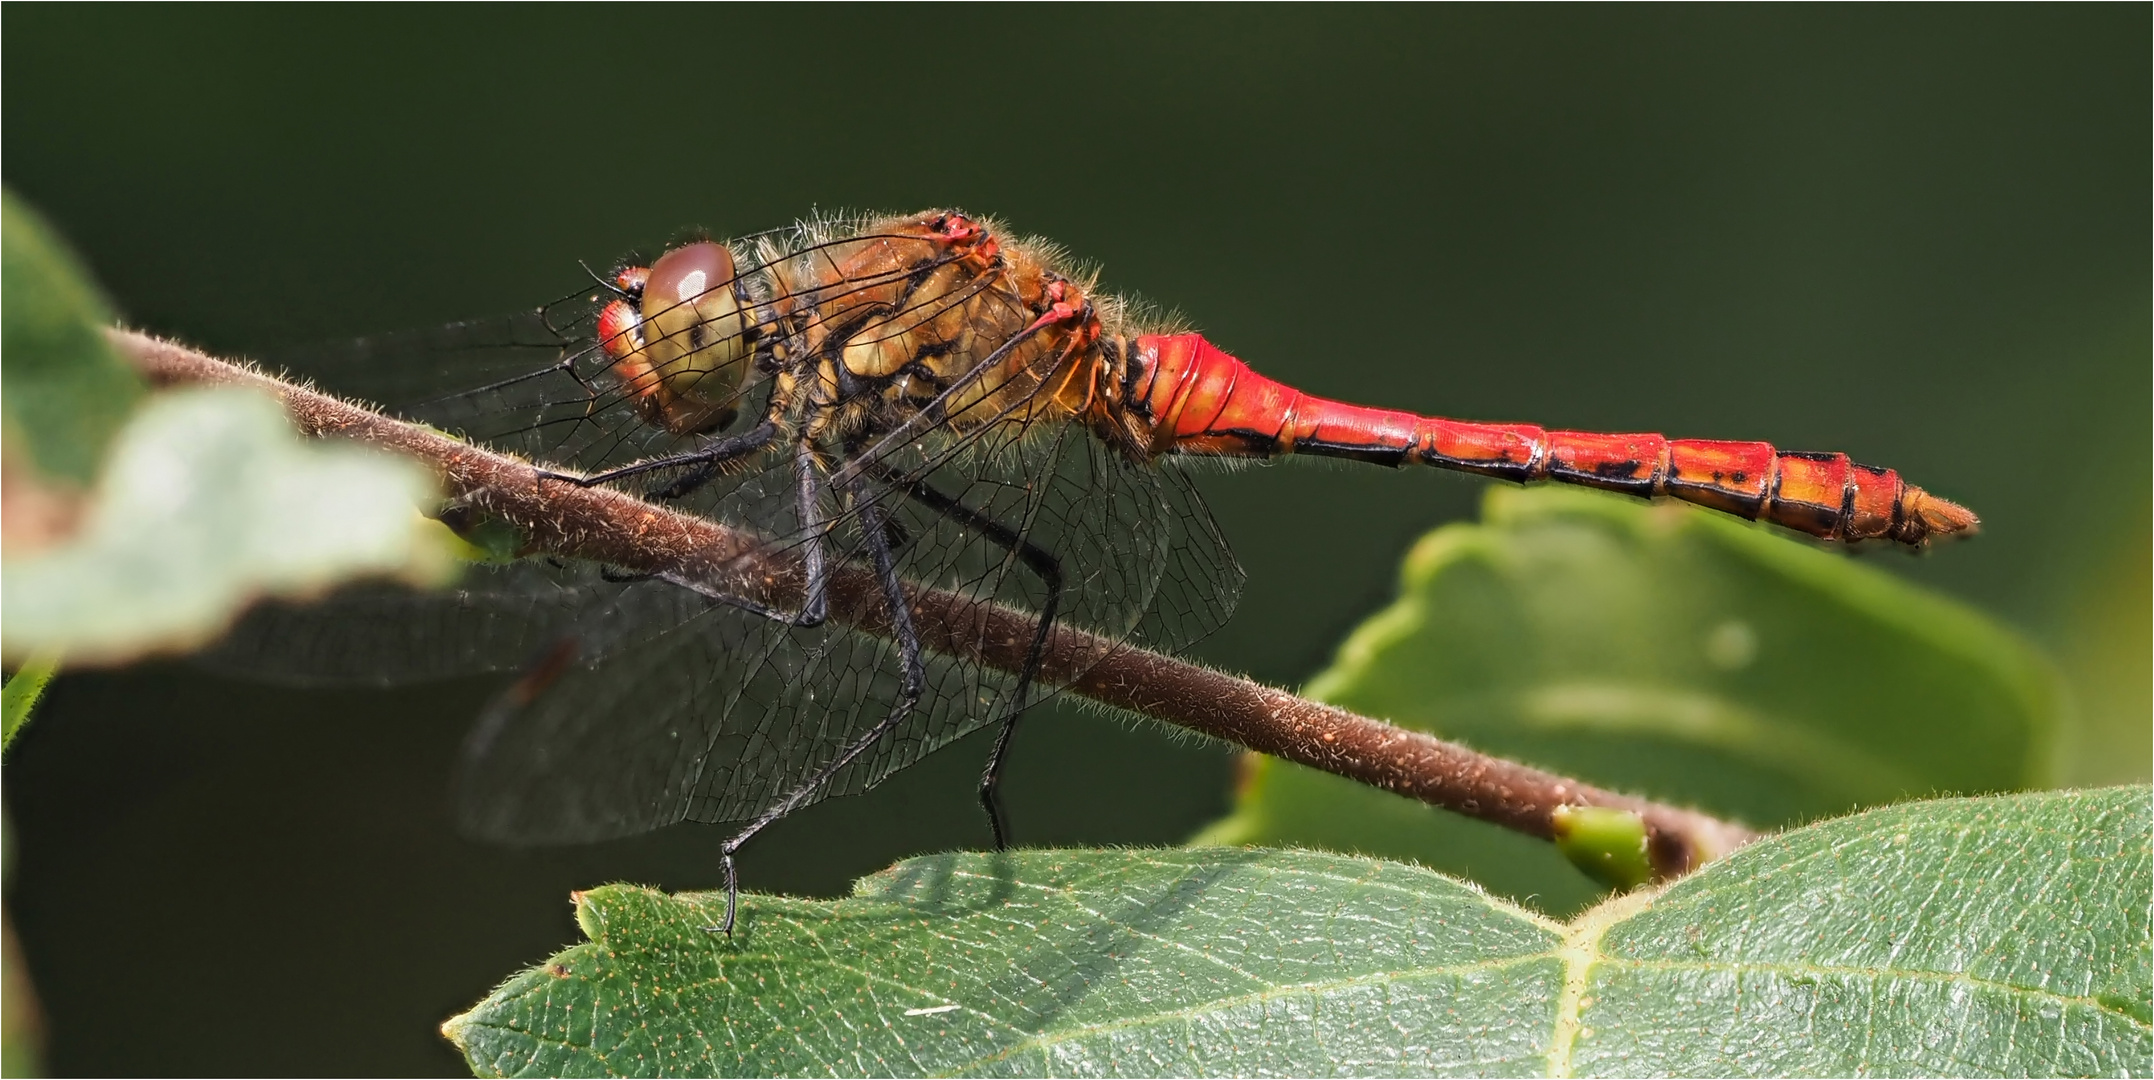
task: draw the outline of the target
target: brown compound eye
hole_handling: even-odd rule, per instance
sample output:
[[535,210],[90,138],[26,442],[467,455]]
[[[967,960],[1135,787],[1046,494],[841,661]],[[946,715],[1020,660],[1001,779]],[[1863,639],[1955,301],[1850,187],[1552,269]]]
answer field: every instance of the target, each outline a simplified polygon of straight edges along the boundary
[[734,259],[724,245],[702,241],[668,251],[653,263],[644,282],[632,350],[607,350],[617,358],[612,368],[647,419],[681,435],[702,432],[729,424],[737,413],[738,397],[750,373],[752,349],[747,316],[735,291]]
[[652,264],[644,284],[642,309],[647,316],[686,303],[691,303],[708,292],[730,288],[735,275],[733,258],[724,246],[714,242],[700,242],[669,250]]

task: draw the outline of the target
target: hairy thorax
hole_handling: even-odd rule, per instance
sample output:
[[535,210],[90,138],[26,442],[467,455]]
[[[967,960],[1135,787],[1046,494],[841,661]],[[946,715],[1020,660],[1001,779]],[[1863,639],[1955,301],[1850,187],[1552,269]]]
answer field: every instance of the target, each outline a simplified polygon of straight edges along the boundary
[[794,339],[814,364],[803,376],[806,412],[817,436],[932,425],[955,435],[976,432],[987,426],[1075,420],[1117,427],[1106,414],[1120,355],[1085,284],[1056,269],[1052,252],[997,237],[981,222],[943,211],[871,222],[854,238],[778,263],[776,304],[794,327]]

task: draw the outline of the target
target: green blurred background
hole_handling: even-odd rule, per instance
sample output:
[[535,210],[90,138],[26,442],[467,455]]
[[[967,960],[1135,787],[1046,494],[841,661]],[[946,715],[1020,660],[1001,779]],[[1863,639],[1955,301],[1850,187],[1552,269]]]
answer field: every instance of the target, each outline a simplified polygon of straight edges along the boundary
[[[74,240],[132,321],[226,354],[510,311],[578,287],[579,269],[700,225],[722,234],[774,226],[813,208],[961,206],[1049,236],[1106,266],[1105,284],[1165,303],[1262,370],[1319,393],[1452,415],[1847,450],[1981,511],[1985,535],[1924,557],[1861,556],[1979,605],[2049,646],[2072,681],[2083,714],[2060,783],[2144,778],[2149,770],[2149,11],[2145,6],[2010,8],[663,8],[647,6],[452,9],[10,7],[4,13],[0,174]],[[49,1068],[62,1073],[454,1073],[463,1067],[432,1028],[516,968],[576,939],[567,891],[620,878],[684,888],[715,885],[718,830],[695,827],[584,849],[512,852],[463,843],[448,832],[444,781],[488,681],[393,692],[276,691],[160,666],[62,677],[6,765],[12,917],[47,1014]],[[1342,634],[1391,595],[1397,558],[1420,532],[1474,513],[1476,480],[1292,463],[1205,477],[1204,487],[1251,576],[1237,619],[1197,651],[1205,660],[1291,686],[1323,667]],[[1232,761],[1226,750],[1064,706],[1020,732],[1006,796],[1019,840],[1037,844],[1175,843],[1226,809]],[[903,854],[987,843],[970,784],[986,748],[975,738],[859,798],[827,802],[774,828],[745,853],[749,888],[826,894]]]

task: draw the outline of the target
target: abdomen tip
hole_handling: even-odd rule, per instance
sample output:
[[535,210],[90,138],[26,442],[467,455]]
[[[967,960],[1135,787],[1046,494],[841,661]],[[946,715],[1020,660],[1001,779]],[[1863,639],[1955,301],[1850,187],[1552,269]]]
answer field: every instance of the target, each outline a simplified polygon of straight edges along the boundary
[[1972,535],[1979,532],[1980,519],[1973,511],[1958,504],[1930,494],[1920,488],[1910,486],[1903,497],[1903,518],[1899,531],[1905,535],[1894,537],[1905,542],[1920,544],[1934,538]]

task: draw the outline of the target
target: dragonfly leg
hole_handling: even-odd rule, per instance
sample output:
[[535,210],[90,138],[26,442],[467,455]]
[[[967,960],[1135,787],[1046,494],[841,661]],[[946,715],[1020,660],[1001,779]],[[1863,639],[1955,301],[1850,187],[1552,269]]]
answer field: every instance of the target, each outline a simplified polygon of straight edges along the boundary
[[587,476],[577,476],[540,468],[534,471],[541,480],[553,480],[589,487],[651,472],[679,468],[693,468],[692,472],[653,494],[660,499],[680,498],[709,482],[726,462],[761,449],[771,442],[777,431],[775,423],[767,419],[750,430],[713,440],[694,450],[645,460]]
[[868,466],[866,473],[904,492],[907,497],[942,516],[968,528],[1017,557],[1047,588],[1047,596],[1041,607],[1034,635],[1020,666],[1014,692],[979,783],[978,797],[988,816],[996,851],[1008,847],[1007,821],[999,797],[999,783],[1017,720],[1029,706],[1029,696],[1044,659],[1045,647],[1054,626],[1062,590],[1063,576],[1060,560],[1002,522],[974,510],[923,480],[907,480],[880,463]]
[[874,570],[890,614],[890,635],[898,646],[902,671],[899,694],[885,717],[799,785],[751,821],[725,843],[721,850],[727,897],[723,923],[705,930],[731,935],[737,908],[737,873],[734,858],[739,849],[763,829],[812,800],[840,771],[900,726],[912,715],[925,688],[926,678],[921,645],[888,541],[883,509],[867,499],[861,507],[861,534],[873,557]]
[[[796,534],[800,538],[802,575],[804,580],[803,598],[798,610],[789,612],[760,603],[727,591],[709,588],[700,580],[663,573],[655,575],[717,601],[767,619],[800,628],[813,628],[827,620],[829,571],[825,550],[827,528],[821,514],[822,483],[817,457],[811,444],[804,439],[796,448],[797,493],[800,527]],[[890,546],[890,530],[878,530],[886,546]]]
[[[811,443],[804,438],[796,447],[796,469],[800,523],[804,533],[803,570],[805,578],[805,592],[801,609],[792,620],[795,625],[805,627],[819,626],[827,617],[828,569],[825,548],[827,530],[821,514],[822,481],[816,454]],[[882,558],[891,558],[887,537],[884,530],[876,528]],[[908,613],[904,615],[906,626],[910,626]]]

